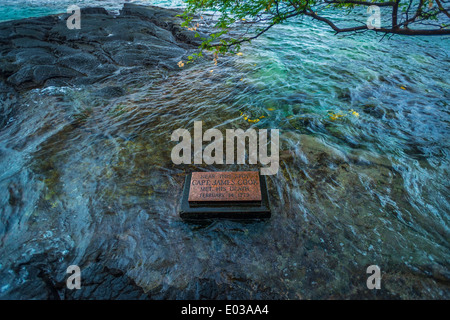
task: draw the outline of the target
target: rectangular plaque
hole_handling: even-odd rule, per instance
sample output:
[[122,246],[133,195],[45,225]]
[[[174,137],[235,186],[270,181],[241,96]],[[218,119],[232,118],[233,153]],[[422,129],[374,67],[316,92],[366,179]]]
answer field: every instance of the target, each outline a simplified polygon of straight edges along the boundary
[[241,172],[197,172],[191,173],[186,176],[181,202],[180,217],[185,220],[198,221],[213,219],[221,219],[244,220],[266,219],[271,216],[270,206],[265,176],[261,176],[258,171],[243,171]]
[[257,171],[244,171],[240,172],[193,172],[191,177],[188,202],[217,202],[240,201],[246,202],[249,201],[261,201],[261,192],[259,174]]

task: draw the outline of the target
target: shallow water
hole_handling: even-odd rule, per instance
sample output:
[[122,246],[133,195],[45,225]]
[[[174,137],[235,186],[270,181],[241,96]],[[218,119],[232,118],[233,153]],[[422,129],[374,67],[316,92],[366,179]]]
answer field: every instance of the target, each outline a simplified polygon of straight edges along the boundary
[[[415,38],[397,37],[382,40],[372,34],[343,37],[336,36],[321,24],[296,21],[275,28],[250,46],[243,47],[243,56],[222,57],[216,67],[209,58],[174,73],[127,69],[93,86],[36,89],[22,94],[20,105],[0,132],[0,189],[5,196],[1,197],[0,236],[0,296],[34,298],[40,293],[19,290],[33,280],[28,265],[38,257],[49,275],[64,282],[67,265],[76,264],[83,268],[96,261],[121,270],[154,298],[375,298],[449,298],[449,141],[449,38]],[[219,221],[206,225],[186,224],[178,216],[179,202],[185,174],[190,171],[255,169],[247,165],[174,165],[170,159],[172,131],[179,128],[193,129],[193,122],[201,120],[205,129],[215,127],[223,131],[233,128],[280,128],[281,150],[280,170],[277,175],[267,177],[273,216],[269,221],[253,223]],[[375,292],[366,288],[366,267],[375,263],[383,273],[382,290]],[[106,99],[99,96],[97,91],[107,86],[119,86],[126,92],[119,97]],[[248,123],[241,114],[254,118],[265,116],[259,123]]]

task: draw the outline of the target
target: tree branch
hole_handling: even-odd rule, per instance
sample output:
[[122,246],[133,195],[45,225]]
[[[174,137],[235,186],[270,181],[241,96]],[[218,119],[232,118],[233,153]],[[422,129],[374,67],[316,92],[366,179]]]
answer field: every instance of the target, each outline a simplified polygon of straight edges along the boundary
[[398,23],[398,8],[400,0],[396,0],[396,1],[393,7],[392,12],[392,27],[393,29],[397,29],[399,28]]
[[[397,28],[391,27],[393,28],[381,28],[373,29],[373,31],[378,32],[394,34],[405,35],[450,35],[450,29],[419,29],[399,28],[397,25]],[[334,24],[331,20],[324,17],[318,15],[311,10],[309,10],[303,14],[311,17],[315,19],[326,23],[337,33],[353,32],[368,29],[366,24],[364,25],[346,28],[340,28]]]
[[373,5],[381,7],[389,6],[393,6],[397,3],[395,2],[381,2],[379,3],[362,1],[352,0],[334,0],[330,1],[325,1],[325,3],[336,4],[347,4],[345,3],[353,4],[369,6]]
[[444,12],[445,15],[450,18],[450,13],[445,9],[443,7],[439,0],[435,0],[437,5],[438,5],[439,10],[443,12]]
[[[413,16],[409,18],[410,9],[413,4],[413,0],[410,0],[405,13],[401,14],[402,18],[399,18],[399,6],[401,0],[397,0],[385,2],[373,2],[361,0],[322,0],[313,3],[314,9],[312,8],[309,0],[286,0],[288,4],[284,5],[281,0],[274,0],[269,3],[275,5],[274,11],[270,10],[269,18],[265,19],[260,19],[252,22],[258,24],[266,20],[267,25],[252,31],[253,36],[243,37],[248,33],[249,29],[237,39],[232,39],[228,43],[224,42],[212,44],[208,42],[208,47],[213,47],[222,46],[228,48],[234,46],[239,46],[241,43],[248,42],[259,37],[275,25],[296,16],[308,16],[314,19],[328,24],[336,33],[356,33],[365,32],[371,30],[376,32],[384,33],[383,38],[388,34],[392,36],[396,34],[400,35],[415,36],[450,35],[450,30],[446,25],[430,24],[436,29],[411,29],[408,27],[414,23],[419,28],[423,25],[422,21],[432,20],[429,17],[435,17],[441,12],[450,17],[449,12],[442,6],[440,1],[447,2],[444,0],[435,0],[439,10],[436,9],[432,12],[427,11],[423,12],[423,8],[425,0],[419,0]],[[350,4],[366,6],[393,7],[391,15],[392,23],[390,27],[370,29],[363,21],[358,21],[359,25],[342,28],[338,26],[329,18],[317,14],[317,9],[328,4]],[[270,4],[265,10],[264,17],[269,13]],[[253,16],[260,18],[257,14]],[[402,21],[404,18],[406,14],[406,19]]]

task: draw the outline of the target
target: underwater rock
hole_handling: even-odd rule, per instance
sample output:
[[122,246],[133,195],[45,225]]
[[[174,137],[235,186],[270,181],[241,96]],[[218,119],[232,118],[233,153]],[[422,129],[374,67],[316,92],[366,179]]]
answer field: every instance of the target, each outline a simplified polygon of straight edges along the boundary
[[107,86],[93,93],[95,94],[92,95],[107,99],[114,98],[116,98],[122,96],[126,93],[124,89],[120,87],[116,86]]

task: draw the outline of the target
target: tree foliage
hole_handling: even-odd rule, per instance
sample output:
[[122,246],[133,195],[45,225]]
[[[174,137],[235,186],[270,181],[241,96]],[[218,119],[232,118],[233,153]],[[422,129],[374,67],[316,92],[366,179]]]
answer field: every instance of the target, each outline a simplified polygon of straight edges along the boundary
[[[199,24],[197,17],[200,15],[204,23],[202,14],[208,13],[216,31],[206,37],[197,32],[196,36],[202,39],[199,53],[189,57],[190,61],[201,55],[203,50],[213,50],[216,58],[218,53],[233,52],[238,52],[241,44],[257,38],[274,26],[282,23],[297,16],[308,17],[325,23],[337,33],[356,33],[370,31],[385,34],[414,35],[450,35],[450,18],[448,0],[370,0],[366,1],[354,0],[184,0],[188,4],[182,16],[184,20],[183,25],[193,31],[197,31]],[[379,6],[383,22],[381,27],[373,29],[368,27],[367,21],[361,21],[362,8],[374,8],[370,6]],[[230,30],[240,30],[239,34],[230,35]],[[346,19],[341,19],[344,14]]]

